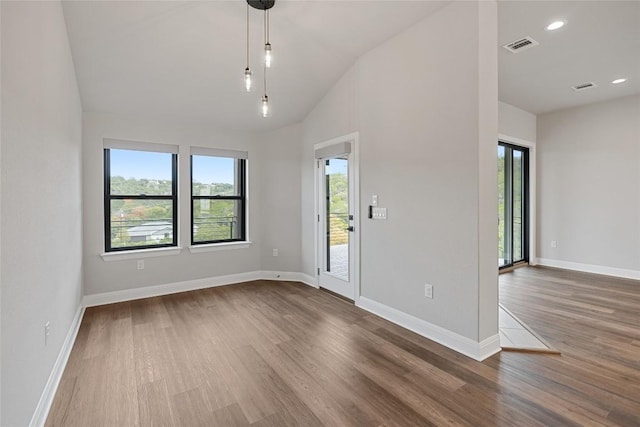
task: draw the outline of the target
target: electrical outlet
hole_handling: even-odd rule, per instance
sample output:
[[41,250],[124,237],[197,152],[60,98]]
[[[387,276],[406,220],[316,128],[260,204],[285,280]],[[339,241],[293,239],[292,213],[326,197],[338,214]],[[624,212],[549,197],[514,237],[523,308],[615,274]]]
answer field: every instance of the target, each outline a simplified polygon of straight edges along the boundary
[[433,286],[429,284],[425,284],[425,297],[432,299],[433,299]]
[[144,261],[145,260],[138,260],[137,263],[137,269],[139,270],[143,270],[145,268]]
[[48,343],[48,338],[50,334],[50,323],[48,320],[44,325],[44,339],[45,347]]
[[557,241],[553,240],[551,242],[551,247],[553,248],[557,248]]
[[272,251],[272,255],[273,257],[277,257],[279,253],[278,250],[279,249],[274,248]]

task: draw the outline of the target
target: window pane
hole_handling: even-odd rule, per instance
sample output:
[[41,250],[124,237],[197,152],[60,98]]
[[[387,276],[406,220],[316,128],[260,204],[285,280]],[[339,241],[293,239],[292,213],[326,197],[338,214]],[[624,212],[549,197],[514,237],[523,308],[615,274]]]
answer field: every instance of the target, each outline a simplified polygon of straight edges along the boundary
[[505,251],[505,240],[506,236],[505,231],[505,217],[506,219],[505,211],[506,207],[505,182],[506,167],[505,169],[505,148],[502,146],[498,146],[498,221],[498,265],[501,266],[505,265],[506,258]]
[[523,217],[523,165],[524,161],[523,152],[514,149],[513,154],[513,253],[513,262],[520,261],[523,257],[523,228],[524,224]]
[[173,205],[171,200],[154,200],[122,199],[120,200],[111,200],[110,208],[111,240],[111,247],[115,248],[173,244]]
[[242,225],[242,204],[240,200],[222,200],[201,199],[193,201],[193,242],[200,242],[239,239],[243,238]]
[[348,170],[348,159],[335,158],[326,161],[325,173],[327,198],[327,217],[326,221],[327,225],[327,271],[342,277],[347,281],[349,277],[349,232],[347,229],[349,225],[349,193]]
[[227,158],[207,156],[202,156],[192,155],[192,187],[194,196],[208,196],[212,195],[227,196],[233,196],[240,195],[240,188],[238,180],[236,178],[238,174],[238,160],[233,158]]
[[172,154],[129,150],[110,149],[110,173],[111,181],[110,190],[112,195],[172,195]]

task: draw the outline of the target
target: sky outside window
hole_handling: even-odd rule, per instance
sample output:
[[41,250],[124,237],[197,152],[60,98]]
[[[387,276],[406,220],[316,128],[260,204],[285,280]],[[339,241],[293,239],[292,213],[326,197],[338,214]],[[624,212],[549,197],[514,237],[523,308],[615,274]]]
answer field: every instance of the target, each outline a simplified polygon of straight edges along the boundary
[[126,179],[131,179],[168,180],[172,180],[172,154],[168,153],[126,150],[110,149],[110,160],[111,176],[121,176]]
[[[127,179],[171,180],[171,153],[165,153],[141,151],[110,149],[110,160],[111,176],[121,176]],[[207,183],[234,183],[234,165],[235,159],[206,156],[193,156],[194,182]]]
[[202,156],[194,155],[192,158],[192,166],[193,182],[204,183],[202,184],[223,183],[234,185],[235,183],[235,167],[236,159],[223,157]]

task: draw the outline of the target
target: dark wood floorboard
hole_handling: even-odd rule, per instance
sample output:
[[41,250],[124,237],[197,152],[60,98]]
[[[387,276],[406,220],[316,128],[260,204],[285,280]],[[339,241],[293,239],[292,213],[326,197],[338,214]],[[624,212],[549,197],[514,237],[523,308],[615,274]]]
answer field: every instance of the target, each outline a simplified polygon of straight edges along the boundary
[[530,426],[640,426],[640,282],[545,268],[522,268],[500,276],[500,302],[561,352],[562,356],[504,352],[479,363],[359,309],[327,293],[293,282],[259,281],[91,308],[86,313],[47,421],[47,426]]

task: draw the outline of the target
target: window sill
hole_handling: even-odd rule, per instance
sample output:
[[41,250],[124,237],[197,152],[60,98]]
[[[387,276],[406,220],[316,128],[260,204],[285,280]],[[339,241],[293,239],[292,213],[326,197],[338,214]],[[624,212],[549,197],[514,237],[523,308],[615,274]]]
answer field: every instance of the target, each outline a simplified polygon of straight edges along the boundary
[[166,247],[162,248],[158,248],[134,250],[126,251],[110,252],[99,254],[105,262],[135,259],[177,255],[182,251],[182,247]]
[[197,245],[188,246],[188,248],[191,253],[198,253],[219,251],[223,250],[242,249],[250,247],[250,245],[253,243],[249,241],[244,241],[240,242],[216,243],[209,244]]

